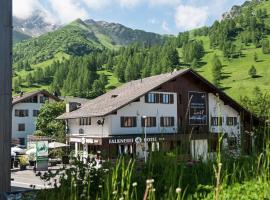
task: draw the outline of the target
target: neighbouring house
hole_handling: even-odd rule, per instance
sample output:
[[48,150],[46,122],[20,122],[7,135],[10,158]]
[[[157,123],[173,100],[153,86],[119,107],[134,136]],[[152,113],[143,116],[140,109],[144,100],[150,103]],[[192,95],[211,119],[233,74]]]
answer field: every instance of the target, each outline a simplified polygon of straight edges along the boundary
[[42,91],[37,91],[29,93],[25,93],[21,92],[18,96],[13,96],[12,103],[12,137],[13,141],[17,141],[21,145],[26,145],[27,140],[27,136],[32,135],[36,130],[36,120],[38,116],[39,112],[40,109],[45,102],[48,101],[50,102],[59,101],[59,98],[55,96],[44,90],[40,90]]
[[66,120],[67,130],[67,138],[70,144],[74,146],[75,154],[79,152],[83,152],[84,157],[91,153],[101,152],[104,157],[113,158],[119,155],[128,154],[142,158],[145,152],[160,150],[168,151],[179,147],[182,153],[195,159],[204,159],[208,156],[217,151],[218,137],[218,133],[222,133],[223,137],[222,148],[223,148],[238,154],[241,149],[247,153],[251,152],[252,142],[251,133],[253,125],[256,121],[252,114],[231,98],[219,89],[213,85],[193,70],[187,69],[165,74],[158,75],[126,83],[121,86],[85,103],[79,107],[73,106],[67,108],[67,112],[57,118]]

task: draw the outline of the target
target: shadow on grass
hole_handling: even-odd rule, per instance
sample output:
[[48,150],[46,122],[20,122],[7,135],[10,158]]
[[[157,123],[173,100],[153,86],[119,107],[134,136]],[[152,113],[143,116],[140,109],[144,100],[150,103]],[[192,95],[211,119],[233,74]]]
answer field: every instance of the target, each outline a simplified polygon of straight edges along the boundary
[[221,87],[220,89],[223,91],[233,88],[231,87]]

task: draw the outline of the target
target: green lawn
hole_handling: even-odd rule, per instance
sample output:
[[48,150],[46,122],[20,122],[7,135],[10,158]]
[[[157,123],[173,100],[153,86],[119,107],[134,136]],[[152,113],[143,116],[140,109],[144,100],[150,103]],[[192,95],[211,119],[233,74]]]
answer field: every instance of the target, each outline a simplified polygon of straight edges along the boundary
[[[196,70],[211,82],[212,82],[212,71],[211,60],[214,54],[217,54],[222,62],[223,66],[223,73],[222,71],[224,77],[222,81],[222,86],[224,89],[224,91],[236,100],[240,100],[240,96],[248,95],[246,96],[251,96],[253,92],[254,87],[258,86],[262,90],[266,92],[270,92],[270,55],[263,54],[260,48],[256,48],[252,45],[244,48],[242,52],[244,56],[239,58],[229,60],[223,57],[223,53],[219,50],[210,49],[209,44],[209,37],[196,37],[203,41],[205,46],[206,54],[203,58],[202,62],[206,63]],[[258,78],[250,78],[248,74],[249,69],[253,64],[257,70]],[[258,58],[258,62],[254,62],[254,54],[256,51]],[[241,45],[239,41],[236,41],[237,46]]]

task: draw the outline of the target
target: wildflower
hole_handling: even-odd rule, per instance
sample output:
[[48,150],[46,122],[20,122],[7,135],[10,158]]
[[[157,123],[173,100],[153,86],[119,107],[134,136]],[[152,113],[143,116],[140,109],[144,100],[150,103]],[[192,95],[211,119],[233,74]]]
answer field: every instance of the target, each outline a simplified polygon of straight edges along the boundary
[[113,191],[113,195],[116,195],[117,193],[117,191]]
[[102,188],[102,185],[99,185],[99,188]]
[[154,183],[154,179],[147,179],[146,183],[149,184],[150,184]]
[[152,192],[155,192],[157,190],[154,188],[153,187]]
[[137,185],[137,182],[135,182],[131,185],[134,187],[138,186]]
[[120,197],[122,198],[119,198],[119,200],[124,200],[124,197]]
[[177,194],[181,193],[181,188],[177,187],[179,188],[176,188],[176,192]]

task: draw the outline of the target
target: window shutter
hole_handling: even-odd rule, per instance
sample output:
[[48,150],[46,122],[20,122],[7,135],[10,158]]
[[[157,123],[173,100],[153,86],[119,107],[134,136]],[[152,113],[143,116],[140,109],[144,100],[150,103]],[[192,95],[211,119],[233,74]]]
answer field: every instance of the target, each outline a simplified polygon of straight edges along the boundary
[[164,125],[164,117],[161,117],[160,120],[160,124],[162,128]]
[[153,127],[156,127],[156,117],[153,117]]
[[141,118],[141,126],[144,127],[145,125],[145,119],[143,118]]
[[160,103],[163,103],[163,94],[160,94]]
[[174,117],[172,117],[171,120],[171,126],[174,126]]
[[137,127],[137,118],[135,117],[133,117],[133,122],[132,126],[135,127]]
[[160,103],[160,94],[158,93],[155,94],[156,98],[155,96],[156,100],[156,103]]
[[169,103],[172,104],[174,103],[174,96],[175,95],[171,94],[170,95]]
[[146,94],[145,97],[145,102],[148,103],[149,102],[148,99],[148,94]]
[[121,127],[124,127],[124,117],[121,117]]

